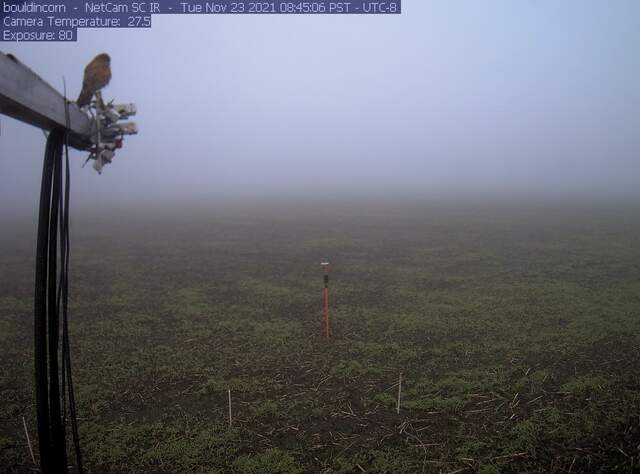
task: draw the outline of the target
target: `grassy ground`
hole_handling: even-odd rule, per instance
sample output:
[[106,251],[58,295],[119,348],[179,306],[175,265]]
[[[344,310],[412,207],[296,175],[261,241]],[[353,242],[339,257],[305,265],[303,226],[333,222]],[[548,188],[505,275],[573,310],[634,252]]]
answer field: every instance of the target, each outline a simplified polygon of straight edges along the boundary
[[[400,212],[388,209],[314,214],[313,221],[305,211],[276,214],[213,212],[170,217],[148,216],[75,220],[72,233],[71,334],[83,453],[91,472],[380,473],[425,472],[634,472],[640,464],[640,212],[526,207],[500,210],[413,207]],[[0,464],[8,473],[33,471],[22,426],[22,415],[35,437],[32,362],[32,291],[35,224],[16,223],[6,227],[0,242]],[[320,261],[330,259],[333,339],[322,338]],[[403,374],[401,411],[396,413],[399,374]],[[233,420],[229,427],[227,399],[231,389]]]

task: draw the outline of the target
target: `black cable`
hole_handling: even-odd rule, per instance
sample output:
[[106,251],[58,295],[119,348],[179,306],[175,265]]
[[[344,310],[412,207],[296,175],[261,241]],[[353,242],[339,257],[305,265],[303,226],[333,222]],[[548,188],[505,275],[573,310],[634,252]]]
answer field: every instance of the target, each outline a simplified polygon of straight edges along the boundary
[[[66,447],[66,402],[68,393],[69,411],[78,472],[83,473],[83,468],[79,440],[75,399],[72,376],[68,324],[68,284],[70,245],[69,240],[69,216],[70,172],[68,148],[65,148],[65,159],[63,163],[63,145],[68,145],[65,130],[54,130],[48,135],[43,170],[38,227],[34,313],[35,369],[36,400],[41,473],[66,473],[68,469]],[[61,368],[58,363],[60,335],[60,319],[62,319],[62,339]],[[60,256],[60,265],[58,266],[58,243]],[[62,376],[61,385],[59,375],[61,371]]]
[[[58,308],[61,307],[63,290],[65,293],[65,297],[68,289],[68,280],[66,280],[67,285],[65,287],[65,276],[68,275],[68,261],[67,257],[69,249],[68,242],[68,226],[65,227],[65,222],[68,224],[68,220],[65,219],[66,211],[62,199],[60,202],[60,224],[61,234],[60,245],[61,267],[60,281],[58,291]],[[66,370],[67,366],[66,362],[67,340],[65,336],[67,323],[66,312],[67,308],[65,303],[63,310],[62,364],[61,380],[62,388],[62,428],[66,435],[66,419],[67,415],[66,404],[66,382]],[[65,152],[67,163],[67,167],[64,186],[65,192],[64,198],[66,203],[69,187],[68,150],[68,132],[65,136]],[[69,114],[69,103],[66,97],[66,81],[63,75],[65,115],[65,120],[67,131],[69,128],[70,123]]]
[[[69,398],[69,407],[72,429],[72,434],[77,468],[79,473],[83,474],[83,466],[79,438],[75,397],[73,384],[68,327],[68,283],[70,250],[69,225],[70,181],[69,138],[68,131],[65,136],[64,150],[65,154],[64,203],[61,202],[62,212],[61,226],[63,238],[61,242],[61,254],[64,254],[60,287],[62,291],[63,341],[62,361],[63,367],[62,373],[63,393],[63,430],[66,422],[66,406],[64,393],[68,390]],[[66,81],[63,76],[65,115],[66,130],[70,130],[69,102],[67,96]],[[65,384],[65,375],[69,376]]]
[[[66,239],[64,226],[65,216],[62,199],[60,205],[60,251],[61,267],[58,291],[57,306],[61,309],[66,276],[68,270],[67,259],[68,249],[65,243]],[[67,341],[65,337],[65,327],[67,323],[65,312],[66,308],[62,308],[62,315],[63,330],[62,343],[62,357],[61,384],[62,390],[61,395],[62,417],[61,423],[63,432],[66,435],[66,426],[67,410],[66,395],[67,391],[66,362]],[[64,440],[65,445],[64,448],[66,453],[66,436]],[[65,193],[67,185],[65,183]]]
[[55,142],[53,148],[53,181],[49,226],[48,279],[48,342],[49,364],[49,401],[51,432],[52,456],[52,464],[66,469],[66,452],[64,444],[65,433],[62,428],[62,418],[60,400],[59,363],[58,365],[60,331],[59,316],[59,309],[57,296],[58,284],[58,266],[57,268],[59,213],[61,200],[62,176],[62,150],[64,134],[59,131],[54,131],[50,134]]
[[[69,396],[69,408],[76,461],[76,465],[79,473],[83,473],[83,466],[79,438],[75,397],[73,385],[69,339],[68,324],[68,284],[70,245],[69,232],[69,214],[70,192],[70,168],[68,146],[68,133],[65,137],[65,172],[63,204],[63,213],[61,225],[62,238],[61,243],[61,253],[63,257],[61,281],[62,297],[63,335],[63,349],[62,353],[63,371],[63,376],[68,376],[66,386]],[[63,377],[63,393],[65,392],[65,382]]]
[[47,344],[47,280],[49,241],[49,228],[52,180],[54,156],[55,137],[49,137],[47,141],[43,167],[39,212],[36,259],[34,306],[34,344],[35,366],[35,384],[40,460],[41,473],[48,474],[50,465],[51,452],[49,424]]

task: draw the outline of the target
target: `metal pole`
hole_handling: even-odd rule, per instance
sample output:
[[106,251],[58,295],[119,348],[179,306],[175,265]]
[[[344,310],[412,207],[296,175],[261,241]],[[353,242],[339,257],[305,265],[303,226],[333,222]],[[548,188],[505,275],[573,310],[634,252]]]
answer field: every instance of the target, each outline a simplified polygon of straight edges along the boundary
[[0,50],[0,113],[45,130],[53,130],[57,128],[65,129],[70,132],[68,138],[70,146],[83,150],[91,147],[91,120],[89,116],[78,108],[75,103],[68,102],[61,94],[34,72],[12,55],[5,55]]

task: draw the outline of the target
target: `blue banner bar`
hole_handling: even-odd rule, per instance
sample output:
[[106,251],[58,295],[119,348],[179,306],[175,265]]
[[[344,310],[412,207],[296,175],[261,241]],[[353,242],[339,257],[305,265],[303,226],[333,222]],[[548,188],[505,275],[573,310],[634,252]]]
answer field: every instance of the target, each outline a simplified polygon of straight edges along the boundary
[[366,0],[344,1],[326,1],[282,0],[278,1],[220,0],[211,1],[183,0],[166,0],[150,2],[124,0],[120,1],[38,0],[0,0],[0,41],[18,42],[23,41],[76,41],[78,28],[151,28],[153,14],[204,15],[227,15],[232,14],[265,15],[282,14],[305,15],[401,15],[401,0],[391,1],[370,1]]

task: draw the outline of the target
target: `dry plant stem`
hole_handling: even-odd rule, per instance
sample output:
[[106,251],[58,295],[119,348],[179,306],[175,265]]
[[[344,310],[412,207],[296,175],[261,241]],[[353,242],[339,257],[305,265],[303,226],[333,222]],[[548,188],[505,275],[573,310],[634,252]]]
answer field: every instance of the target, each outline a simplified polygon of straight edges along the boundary
[[401,393],[402,385],[402,372],[399,376],[398,388],[397,407],[397,414],[399,414],[400,410]]
[[36,462],[32,448],[32,446],[29,435],[26,423],[24,416],[22,418],[24,429],[28,444],[28,446],[31,458],[34,464],[36,466]]
[[231,391],[232,390],[228,389],[228,408],[229,422],[229,426],[231,429],[232,422],[232,418],[231,399]]

